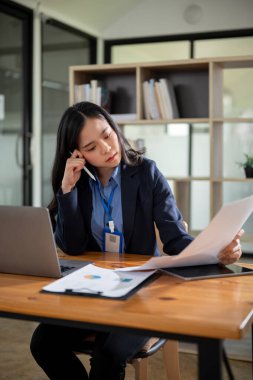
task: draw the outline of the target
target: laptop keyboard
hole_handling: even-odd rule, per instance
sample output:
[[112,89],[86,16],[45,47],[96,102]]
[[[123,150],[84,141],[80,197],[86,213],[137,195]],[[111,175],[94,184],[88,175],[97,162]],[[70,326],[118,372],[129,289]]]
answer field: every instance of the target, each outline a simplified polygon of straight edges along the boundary
[[68,275],[76,270],[77,270],[86,265],[92,263],[89,261],[71,260],[64,260],[60,259],[59,265],[60,264],[61,275],[64,276]]
[[69,271],[73,269],[74,269],[76,268],[72,266],[60,265],[61,272],[64,273],[67,271]]

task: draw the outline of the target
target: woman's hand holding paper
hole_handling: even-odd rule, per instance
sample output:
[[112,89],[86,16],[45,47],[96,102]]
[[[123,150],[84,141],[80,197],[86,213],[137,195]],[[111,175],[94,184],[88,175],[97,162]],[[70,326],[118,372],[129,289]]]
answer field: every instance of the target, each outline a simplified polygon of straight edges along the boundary
[[222,264],[227,265],[231,264],[239,260],[241,256],[242,253],[240,241],[241,236],[245,233],[243,229],[241,229],[234,238],[231,242],[231,243],[226,246],[218,255],[219,262]]

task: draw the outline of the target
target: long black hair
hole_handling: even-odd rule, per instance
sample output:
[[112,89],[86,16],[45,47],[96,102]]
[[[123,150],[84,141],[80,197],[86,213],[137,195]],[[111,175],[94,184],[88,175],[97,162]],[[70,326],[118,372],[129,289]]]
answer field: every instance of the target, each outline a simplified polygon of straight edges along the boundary
[[60,188],[64,173],[66,161],[70,156],[70,152],[74,151],[77,148],[79,136],[82,129],[85,125],[86,120],[89,118],[94,118],[105,119],[117,135],[121,149],[122,160],[127,164],[133,166],[139,165],[142,161],[144,150],[136,150],[131,147],[127,139],[124,137],[119,128],[108,113],[102,107],[90,102],[80,102],[68,108],[64,113],[60,121],[57,134],[56,150],[52,173],[52,184],[54,196],[48,207],[53,225],[55,224],[55,218],[57,211],[57,205],[56,194]]

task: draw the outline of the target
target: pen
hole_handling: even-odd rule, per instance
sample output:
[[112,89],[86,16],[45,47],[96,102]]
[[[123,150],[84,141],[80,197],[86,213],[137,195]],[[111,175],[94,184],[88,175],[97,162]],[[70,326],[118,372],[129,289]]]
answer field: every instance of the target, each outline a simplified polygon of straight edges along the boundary
[[[95,177],[89,170],[85,165],[83,168],[84,172],[85,170],[87,174],[95,181],[96,181],[96,178]],[[70,151],[69,152],[72,156],[72,152]]]

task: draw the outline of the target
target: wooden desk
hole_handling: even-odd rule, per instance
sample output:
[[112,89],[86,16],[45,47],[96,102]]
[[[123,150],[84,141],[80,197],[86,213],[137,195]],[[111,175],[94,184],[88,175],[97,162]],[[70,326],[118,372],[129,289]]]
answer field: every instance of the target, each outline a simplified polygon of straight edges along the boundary
[[[71,326],[88,327],[99,330],[110,330],[119,331],[123,329],[141,334],[153,336],[163,336],[173,339],[197,343],[199,350],[199,380],[218,380],[222,379],[221,370],[221,348],[223,339],[238,339],[242,338],[251,324],[253,304],[253,276],[245,276],[185,282],[173,277],[164,275],[141,289],[126,301],[41,293],[40,291],[43,286],[49,283],[52,279],[18,275],[0,274],[0,317],[19,318],[26,320],[41,321]],[[148,257],[136,255],[123,255],[111,254],[89,253],[75,258],[83,260],[90,260],[103,267],[114,267],[140,264],[148,259]]]

